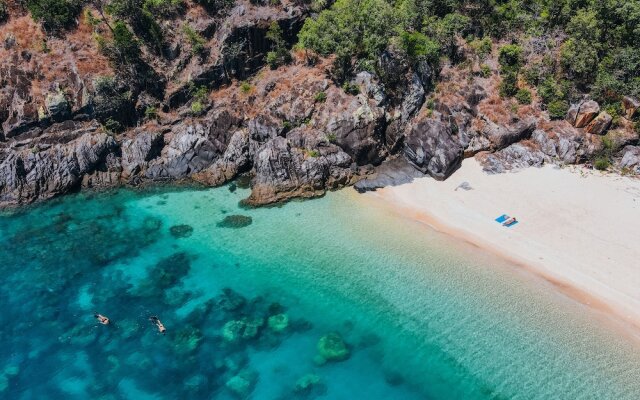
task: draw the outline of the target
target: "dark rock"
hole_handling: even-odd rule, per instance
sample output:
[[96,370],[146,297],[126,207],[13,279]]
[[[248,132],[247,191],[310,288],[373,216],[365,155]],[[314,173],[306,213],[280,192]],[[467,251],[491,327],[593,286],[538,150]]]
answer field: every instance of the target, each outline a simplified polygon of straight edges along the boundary
[[407,85],[406,90],[401,107],[401,120],[404,122],[408,121],[421,107],[425,100],[425,91],[421,81],[417,74],[413,73],[410,77]]
[[217,225],[218,227],[229,228],[242,228],[251,225],[252,221],[252,217],[240,215],[228,215],[221,221]]
[[529,138],[534,130],[537,122],[535,118],[531,118],[517,122],[515,125],[508,127],[500,126],[486,119],[485,120],[485,126],[482,131],[482,133],[491,143],[491,148],[494,150],[499,150],[519,141]]
[[405,140],[404,153],[409,161],[423,173],[427,173],[433,177],[440,180],[446,179],[449,176],[459,167],[463,156],[463,149],[457,141],[453,139],[451,130],[449,125],[437,120],[431,119],[425,119],[411,125],[408,130]]
[[549,158],[541,151],[524,145],[520,143],[515,143],[495,153],[487,153],[477,156],[480,162],[484,171],[493,174],[498,173],[531,167],[541,167]]
[[180,124],[172,129],[171,133],[167,135],[170,139],[162,151],[161,155],[150,162],[144,175],[151,180],[172,179],[182,179],[187,177],[194,173],[199,172],[210,166],[219,155],[218,147],[209,138],[207,128],[202,124],[198,123],[196,124]]
[[[354,173],[350,170],[351,159],[347,154],[334,145],[326,144],[316,149],[310,150],[293,146],[289,140],[281,137],[276,137],[269,141],[257,152],[254,162],[255,175],[251,194],[246,201],[249,205],[267,204],[281,201],[296,197],[309,198],[324,194],[327,189],[340,187],[350,183]],[[316,135],[323,136],[319,131]]]
[[384,161],[381,165],[375,168],[374,173],[355,183],[354,188],[359,192],[365,192],[388,186],[395,186],[410,182],[417,178],[426,176],[426,175],[417,169],[403,156],[399,156]]
[[170,226],[170,232],[173,237],[178,238],[184,238],[189,237],[192,235],[194,228],[189,225],[184,224],[180,225]]
[[91,173],[106,162],[107,156],[115,150],[117,145],[114,139],[102,131],[99,125],[93,124],[86,126],[71,123],[68,130],[63,130],[59,132],[54,129],[50,130],[47,135],[31,142],[26,146],[6,150],[0,160],[0,206],[24,204],[66,193],[80,186],[84,175]]
[[123,179],[129,179],[143,171],[147,167],[149,162],[160,155],[164,144],[164,135],[159,132],[152,132],[144,131],[136,134],[133,139],[127,139],[123,141],[121,146],[123,173]]
[[[258,144],[250,139],[249,134],[245,129],[234,133],[223,155],[210,166],[202,171],[197,173],[192,176],[194,179],[207,185],[216,186],[233,179],[240,174],[249,170],[251,167],[256,149]],[[244,178],[238,182],[238,187],[247,189],[249,185],[243,186]]]

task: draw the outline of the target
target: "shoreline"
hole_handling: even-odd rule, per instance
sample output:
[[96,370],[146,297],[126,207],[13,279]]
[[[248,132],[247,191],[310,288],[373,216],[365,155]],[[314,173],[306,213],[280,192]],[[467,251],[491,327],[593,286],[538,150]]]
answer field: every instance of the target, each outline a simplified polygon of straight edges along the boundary
[[[597,172],[585,172],[577,168],[569,170],[551,166],[495,175],[485,174],[476,159],[467,159],[456,173],[446,181],[436,181],[430,178],[419,178],[410,183],[366,193],[365,197],[381,204],[401,217],[424,224],[435,230],[484,250],[552,284],[559,292],[597,312],[616,324],[636,340],[640,340],[640,225],[632,222],[640,220],[640,180],[616,176],[604,176]],[[520,223],[511,228],[504,228],[493,219],[504,213],[517,217]],[[469,182],[471,190],[455,189],[463,182]],[[616,230],[620,232],[612,238],[605,236]],[[581,215],[582,219],[572,218],[573,214]]]

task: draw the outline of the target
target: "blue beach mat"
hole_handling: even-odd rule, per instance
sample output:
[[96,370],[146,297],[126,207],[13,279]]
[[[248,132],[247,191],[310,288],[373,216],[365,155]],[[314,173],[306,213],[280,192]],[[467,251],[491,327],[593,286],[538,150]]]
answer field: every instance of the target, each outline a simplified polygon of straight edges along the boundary
[[499,217],[495,219],[496,222],[501,223],[505,222],[510,217],[506,214],[504,214]]

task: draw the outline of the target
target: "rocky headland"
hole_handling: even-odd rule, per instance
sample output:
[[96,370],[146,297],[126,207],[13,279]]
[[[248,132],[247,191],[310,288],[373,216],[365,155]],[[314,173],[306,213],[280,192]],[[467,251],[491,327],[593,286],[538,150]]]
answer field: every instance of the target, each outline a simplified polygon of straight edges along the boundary
[[[178,17],[168,18],[159,25],[163,33],[162,46],[156,50],[144,47],[132,70],[122,71],[102,50],[94,35],[110,36],[109,29],[90,20],[101,11],[93,4],[78,18],[77,25],[62,36],[49,36],[22,8],[9,8],[9,17],[2,25],[0,53],[0,207],[24,205],[80,189],[174,181],[194,181],[210,186],[221,185],[243,175],[250,177],[252,191],[246,202],[251,206],[322,195],[328,190],[355,184],[358,190],[369,190],[427,175],[442,181],[454,173],[465,157],[476,157],[489,174],[550,163],[570,164],[592,163],[604,154],[612,160],[612,168],[624,173],[640,173],[639,135],[632,121],[638,116],[639,100],[625,96],[622,115],[614,118],[586,95],[572,104],[564,119],[552,119],[533,90],[531,104],[521,104],[512,98],[501,96],[497,45],[482,64],[445,62],[436,69],[427,62],[409,62],[390,47],[380,55],[374,72],[359,72],[340,85],[332,73],[333,57],[309,57],[308,51],[294,48],[288,62],[275,67],[266,64],[267,54],[277,46],[286,46],[288,52],[311,9],[303,3],[284,1],[274,6],[241,1],[235,2],[224,12],[212,13],[200,5],[188,3],[177,13],[183,24],[174,23]],[[473,60],[475,55],[463,41],[458,48],[463,59]],[[533,46],[524,45],[524,59],[538,56]],[[277,39],[270,34],[275,23],[281,32]],[[126,75],[146,77],[129,84]]]

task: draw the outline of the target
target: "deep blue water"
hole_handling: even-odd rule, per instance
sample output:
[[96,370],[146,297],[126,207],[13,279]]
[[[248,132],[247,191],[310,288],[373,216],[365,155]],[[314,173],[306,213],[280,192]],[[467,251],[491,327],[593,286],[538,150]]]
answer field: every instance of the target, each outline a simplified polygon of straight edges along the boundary
[[[165,188],[144,192],[122,191],[99,194],[82,193],[0,216],[0,343],[0,397],[10,399],[312,399],[380,399],[587,398],[636,399],[640,397],[640,352],[637,345],[603,326],[600,316],[557,293],[551,285],[539,282],[473,248],[458,244],[417,224],[402,220],[359,200],[353,192],[332,193],[323,199],[292,203],[276,208],[244,209],[238,203],[248,191],[225,187],[207,190]],[[349,353],[338,360],[323,360],[317,343],[329,333],[342,339]],[[167,327],[167,334],[160,334],[147,318],[156,314]],[[113,323],[103,327],[93,317],[94,311],[107,315]]]

